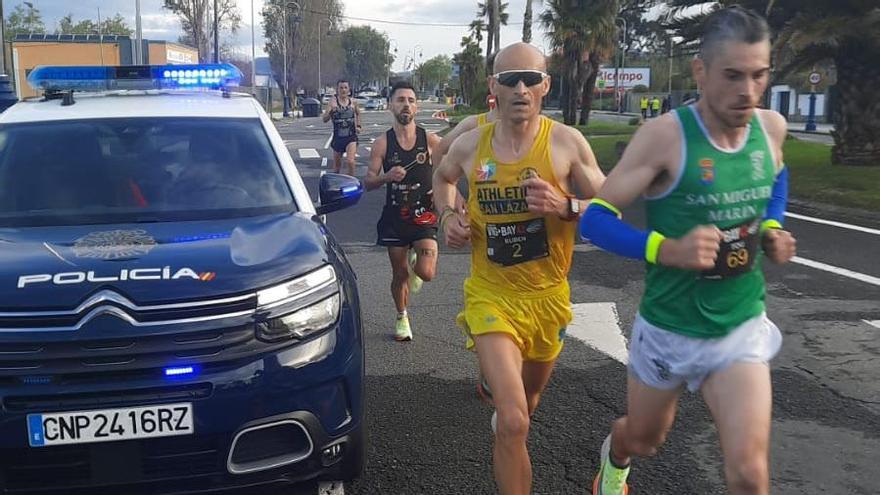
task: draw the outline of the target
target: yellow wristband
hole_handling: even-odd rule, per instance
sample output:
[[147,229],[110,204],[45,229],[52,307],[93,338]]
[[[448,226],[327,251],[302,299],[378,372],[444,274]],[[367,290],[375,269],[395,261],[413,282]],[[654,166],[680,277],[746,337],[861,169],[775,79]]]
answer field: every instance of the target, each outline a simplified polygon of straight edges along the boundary
[[667,238],[655,230],[649,233],[645,251],[645,258],[648,263],[657,264],[657,261],[659,253],[659,249],[662,243]]
[[610,210],[617,215],[618,218],[622,218],[622,213],[618,208],[606,201],[598,198],[593,198],[590,202],[590,204],[596,204],[604,207]]
[[766,230],[771,229],[783,229],[782,224],[778,221],[774,219],[768,219],[761,222],[760,231],[762,235]]

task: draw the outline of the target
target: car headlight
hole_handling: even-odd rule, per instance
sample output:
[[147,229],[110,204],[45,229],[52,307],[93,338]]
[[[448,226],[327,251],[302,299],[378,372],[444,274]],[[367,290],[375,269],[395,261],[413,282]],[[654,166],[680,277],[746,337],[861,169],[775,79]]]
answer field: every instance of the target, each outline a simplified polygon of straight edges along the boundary
[[[331,265],[326,265],[310,273],[288,282],[257,292],[258,310],[264,310],[273,316],[257,324],[257,337],[264,341],[273,342],[294,339],[302,339],[326,329],[337,321],[340,307],[340,295],[337,285],[337,279],[335,271]],[[285,312],[287,306],[294,310]]]
[[303,339],[327,329],[337,321],[340,305],[340,295],[338,292],[321,301],[283,316],[273,318],[257,325],[259,336],[263,341],[274,342],[291,339]]
[[337,279],[335,271],[329,264],[297,279],[257,292],[257,302],[259,309],[269,309],[294,302],[331,285],[336,283]]

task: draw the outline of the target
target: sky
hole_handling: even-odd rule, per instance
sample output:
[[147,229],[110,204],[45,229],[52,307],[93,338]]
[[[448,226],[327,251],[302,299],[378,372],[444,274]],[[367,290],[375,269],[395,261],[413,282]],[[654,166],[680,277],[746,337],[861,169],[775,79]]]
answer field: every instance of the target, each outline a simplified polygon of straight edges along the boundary
[[[408,54],[411,58],[414,53],[417,61],[423,61],[440,54],[452,55],[460,50],[460,40],[468,31],[466,26],[426,26],[391,24],[377,21],[389,21],[415,23],[467,24],[476,17],[476,0],[343,0],[345,16],[370,20],[344,19],[347,25],[370,25],[393,40],[392,48],[397,47],[397,59],[393,65],[395,71],[403,70],[403,63]],[[119,12],[133,28],[135,24],[135,0],[29,0],[40,10],[48,31],[53,32],[60,18],[69,13],[73,14],[74,20],[86,18],[97,19],[99,9],[102,17],[112,16]],[[162,7],[164,0],[140,0],[143,34],[145,38],[176,41],[181,33],[178,18]],[[239,32],[233,38],[227,35],[226,40],[241,57],[251,57],[251,2],[256,13],[256,51],[258,57],[264,55],[260,12],[264,0],[236,0],[241,11],[243,23]],[[502,46],[520,40],[525,0],[509,0],[508,11],[512,25],[503,27],[501,33]],[[533,43],[546,52],[548,50],[540,24],[535,22],[533,26]],[[22,0],[2,0],[6,15]],[[536,1],[536,20],[541,9]]]

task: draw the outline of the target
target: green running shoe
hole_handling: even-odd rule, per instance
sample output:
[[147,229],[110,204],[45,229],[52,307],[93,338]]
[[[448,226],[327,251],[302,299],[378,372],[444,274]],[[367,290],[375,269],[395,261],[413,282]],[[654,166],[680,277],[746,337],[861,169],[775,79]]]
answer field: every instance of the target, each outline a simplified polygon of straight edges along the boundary
[[400,341],[412,341],[412,333],[409,321],[408,316],[404,316],[401,318],[397,318],[395,328],[395,340]]
[[630,469],[629,465],[623,469],[614,466],[610,459],[611,439],[610,433],[606,438],[602,445],[601,451],[600,470],[594,481],[593,487],[592,491],[593,495],[625,495],[629,494],[626,482]]

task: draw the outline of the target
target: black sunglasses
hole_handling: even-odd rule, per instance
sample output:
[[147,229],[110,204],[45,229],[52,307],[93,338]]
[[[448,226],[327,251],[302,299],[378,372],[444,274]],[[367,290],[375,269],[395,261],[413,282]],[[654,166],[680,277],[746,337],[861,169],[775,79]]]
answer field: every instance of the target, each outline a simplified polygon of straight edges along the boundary
[[511,70],[509,71],[505,71],[492,75],[501,85],[513,88],[521,81],[528,87],[534,86],[542,82],[548,75],[542,71],[534,70]]

